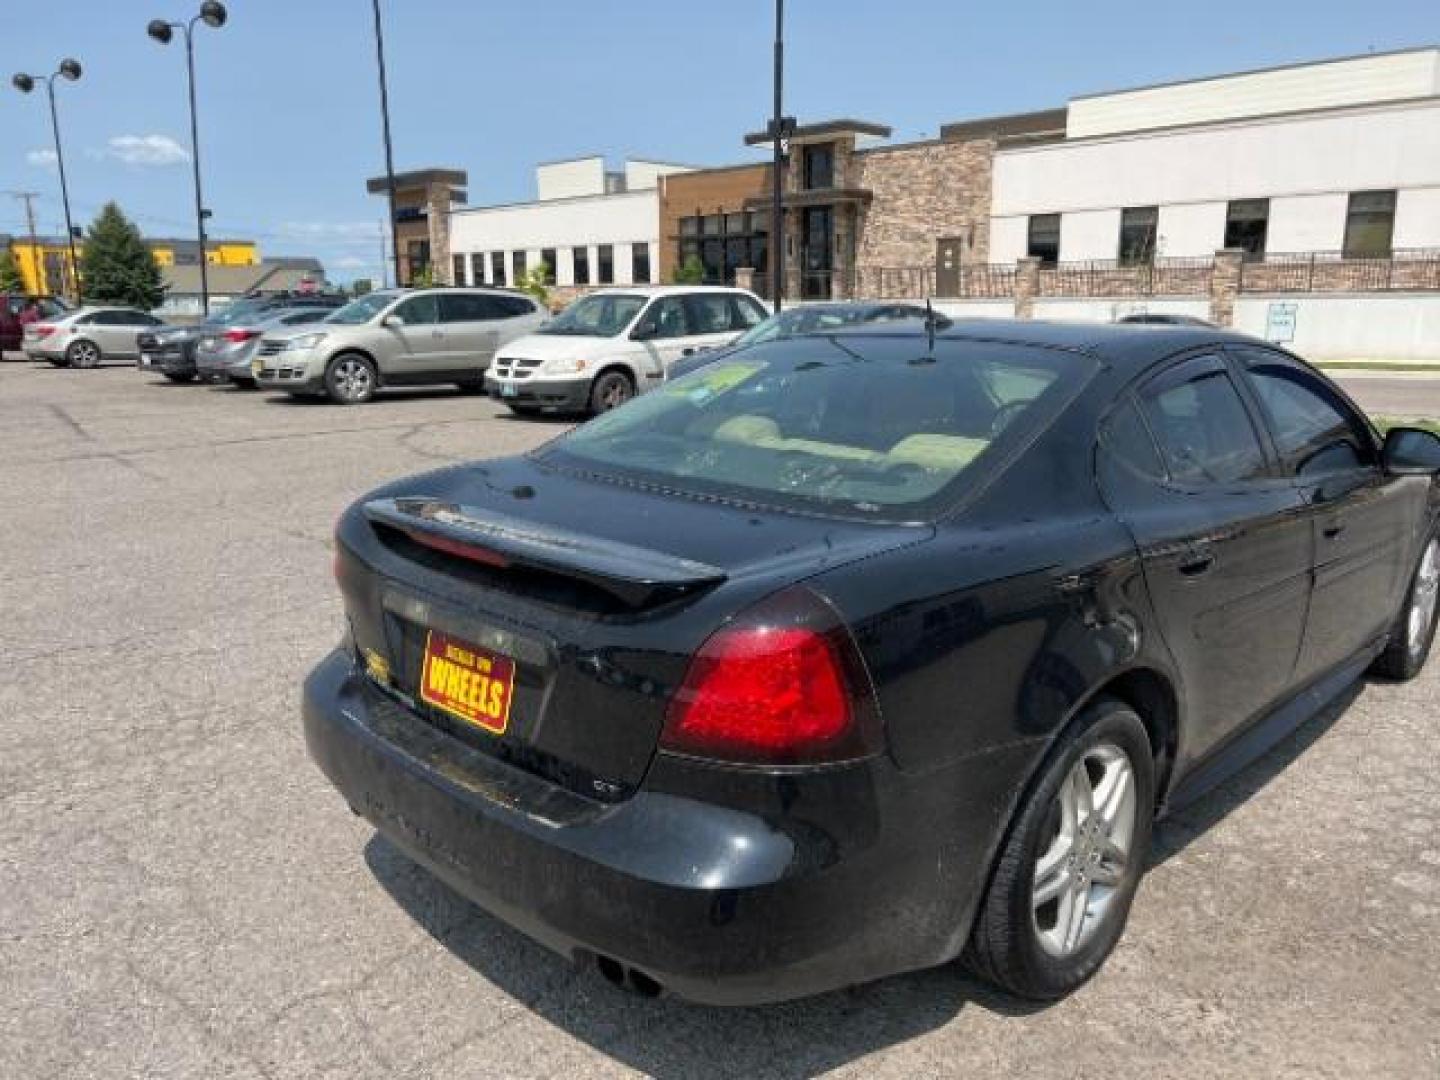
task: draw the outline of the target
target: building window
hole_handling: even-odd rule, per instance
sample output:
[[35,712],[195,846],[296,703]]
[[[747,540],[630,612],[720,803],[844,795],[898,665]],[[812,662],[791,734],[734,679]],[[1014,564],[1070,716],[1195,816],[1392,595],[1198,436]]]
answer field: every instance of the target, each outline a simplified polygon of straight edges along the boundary
[[1039,259],[1043,265],[1057,265],[1060,248],[1060,228],[1061,216],[1057,214],[1031,215],[1028,220],[1027,256]]
[[485,261],[483,253],[472,253],[470,256],[471,284],[476,285],[481,285],[485,283]]
[[452,285],[462,285],[466,284],[466,261],[464,255],[454,255],[452,258]]
[[1121,265],[1149,264],[1154,260],[1157,236],[1158,207],[1142,207],[1124,208],[1122,212],[1119,241],[1118,260]]
[[1230,249],[1239,249],[1245,252],[1247,258],[1260,258],[1265,252],[1268,227],[1269,199],[1248,199],[1231,201],[1228,205],[1223,247]]
[[704,282],[708,284],[734,284],[734,271],[740,266],[748,266],[758,274],[767,273],[767,250],[768,216],[762,212],[689,217],[680,219],[677,249],[677,266],[682,266],[692,256],[701,261],[705,271]]
[[588,247],[573,247],[572,252],[574,271],[574,285],[588,285],[592,283],[591,279],[588,254]]
[[503,252],[497,251],[490,254],[491,270],[490,284],[502,286],[505,284],[505,264]]
[[406,281],[410,282],[429,269],[430,264],[431,248],[429,240],[410,240],[407,245],[407,251],[408,271]]
[[553,286],[556,282],[557,265],[558,267],[556,249],[542,249],[541,257],[545,270],[545,283]]
[[645,242],[633,243],[631,247],[632,271],[632,282],[638,284],[650,284],[652,280],[650,258],[649,244]]
[[524,278],[527,272],[527,253],[523,250],[512,252],[511,258],[512,268],[511,285],[518,285]]
[[1389,258],[1392,253],[1393,232],[1396,194],[1393,190],[1358,192],[1350,194],[1345,229],[1343,255],[1347,258]]
[[834,187],[834,158],[833,145],[827,144],[803,146],[803,185],[805,189],[828,189]]
[[613,245],[599,245],[597,248],[598,278],[600,285],[612,284],[614,280],[614,274]]

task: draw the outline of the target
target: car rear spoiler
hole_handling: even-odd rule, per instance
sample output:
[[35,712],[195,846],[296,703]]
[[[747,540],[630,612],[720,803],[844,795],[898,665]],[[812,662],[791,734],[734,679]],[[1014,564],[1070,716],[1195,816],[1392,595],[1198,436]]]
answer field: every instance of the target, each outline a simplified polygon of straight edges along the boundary
[[721,583],[727,576],[721,568],[648,549],[506,516],[492,511],[421,496],[367,501],[363,509],[368,520],[403,532],[416,542],[491,567],[521,566],[584,581],[609,593],[631,607],[644,607],[663,593],[686,593]]

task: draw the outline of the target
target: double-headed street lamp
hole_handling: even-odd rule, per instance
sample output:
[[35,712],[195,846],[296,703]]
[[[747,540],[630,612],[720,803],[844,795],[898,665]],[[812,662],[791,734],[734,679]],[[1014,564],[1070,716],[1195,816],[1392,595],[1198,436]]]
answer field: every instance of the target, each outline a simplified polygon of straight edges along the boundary
[[203,22],[209,27],[218,29],[226,23],[228,15],[225,6],[217,0],[206,0],[201,5],[199,13],[186,23],[170,22],[160,19],[152,20],[147,27],[148,36],[162,44],[169,44],[176,29],[184,34],[186,50],[191,128],[191,144],[196,217],[202,299],[202,320],[209,317],[209,303],[205,220],[208,214],[203,205],[195,87],[195,74],[193,44],[193,30],[196,22]]
[[[48,94],[57,166],[60,180],[64,210],[72,280],[77,306],[82,302],[82,289],[75,247],[75,232],[71,217],[69,198],[54,90],[54,80],[58,77],[71,81],[78,80],[83,72],[79,62],[70,58],[63,59],[55,72],[47,76],[34,76],[20,72],[12,78],[12,84],[23,93],[31,93],[37,81],[45,81]],[[35,283],[38,290],[39,280]]]

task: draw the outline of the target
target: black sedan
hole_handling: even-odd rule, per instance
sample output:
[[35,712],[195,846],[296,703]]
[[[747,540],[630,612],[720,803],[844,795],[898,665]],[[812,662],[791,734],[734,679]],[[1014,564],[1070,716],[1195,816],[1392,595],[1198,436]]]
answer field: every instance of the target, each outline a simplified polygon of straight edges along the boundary
[[1428,656],[1436,623],[1439,438],[1413,429],[1378,433],[1336,386],[1285,351],[1217,329],[1093,327],[975,321],[934,334],[894,325],[756,345],[648,394],[529,455],[444,470],[388,485],[347,510],[337,526],[336,572],[348,616],[348,637],[308,678],[302,707],[309,751],[349,804],[405,852],[495,915],[615,982],[710,1003],[755,1003],[809,994],[961,957],[1000,987],[1033,1000],[1063,996],[1094,974],[1118,940],[1144,868],[1153,820],[1256,755],[1366,672],[1411,678]]

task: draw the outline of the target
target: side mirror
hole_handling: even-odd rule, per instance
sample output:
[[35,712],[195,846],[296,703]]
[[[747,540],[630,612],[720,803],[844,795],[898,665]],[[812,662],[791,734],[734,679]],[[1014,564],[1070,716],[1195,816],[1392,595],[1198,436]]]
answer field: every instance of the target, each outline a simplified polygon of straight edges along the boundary
[[1426,475],[1440,472],[1440,436],[1425,429],[1406,427],[1394,427],[1387,432],[1382,452],[1382,463],[1386,471],[1393,475]]
[[386,328],[395,329],[401,328],[405,325],[405,321],[403,317],[394,314],[384,317],[381,321],[381,325]]

